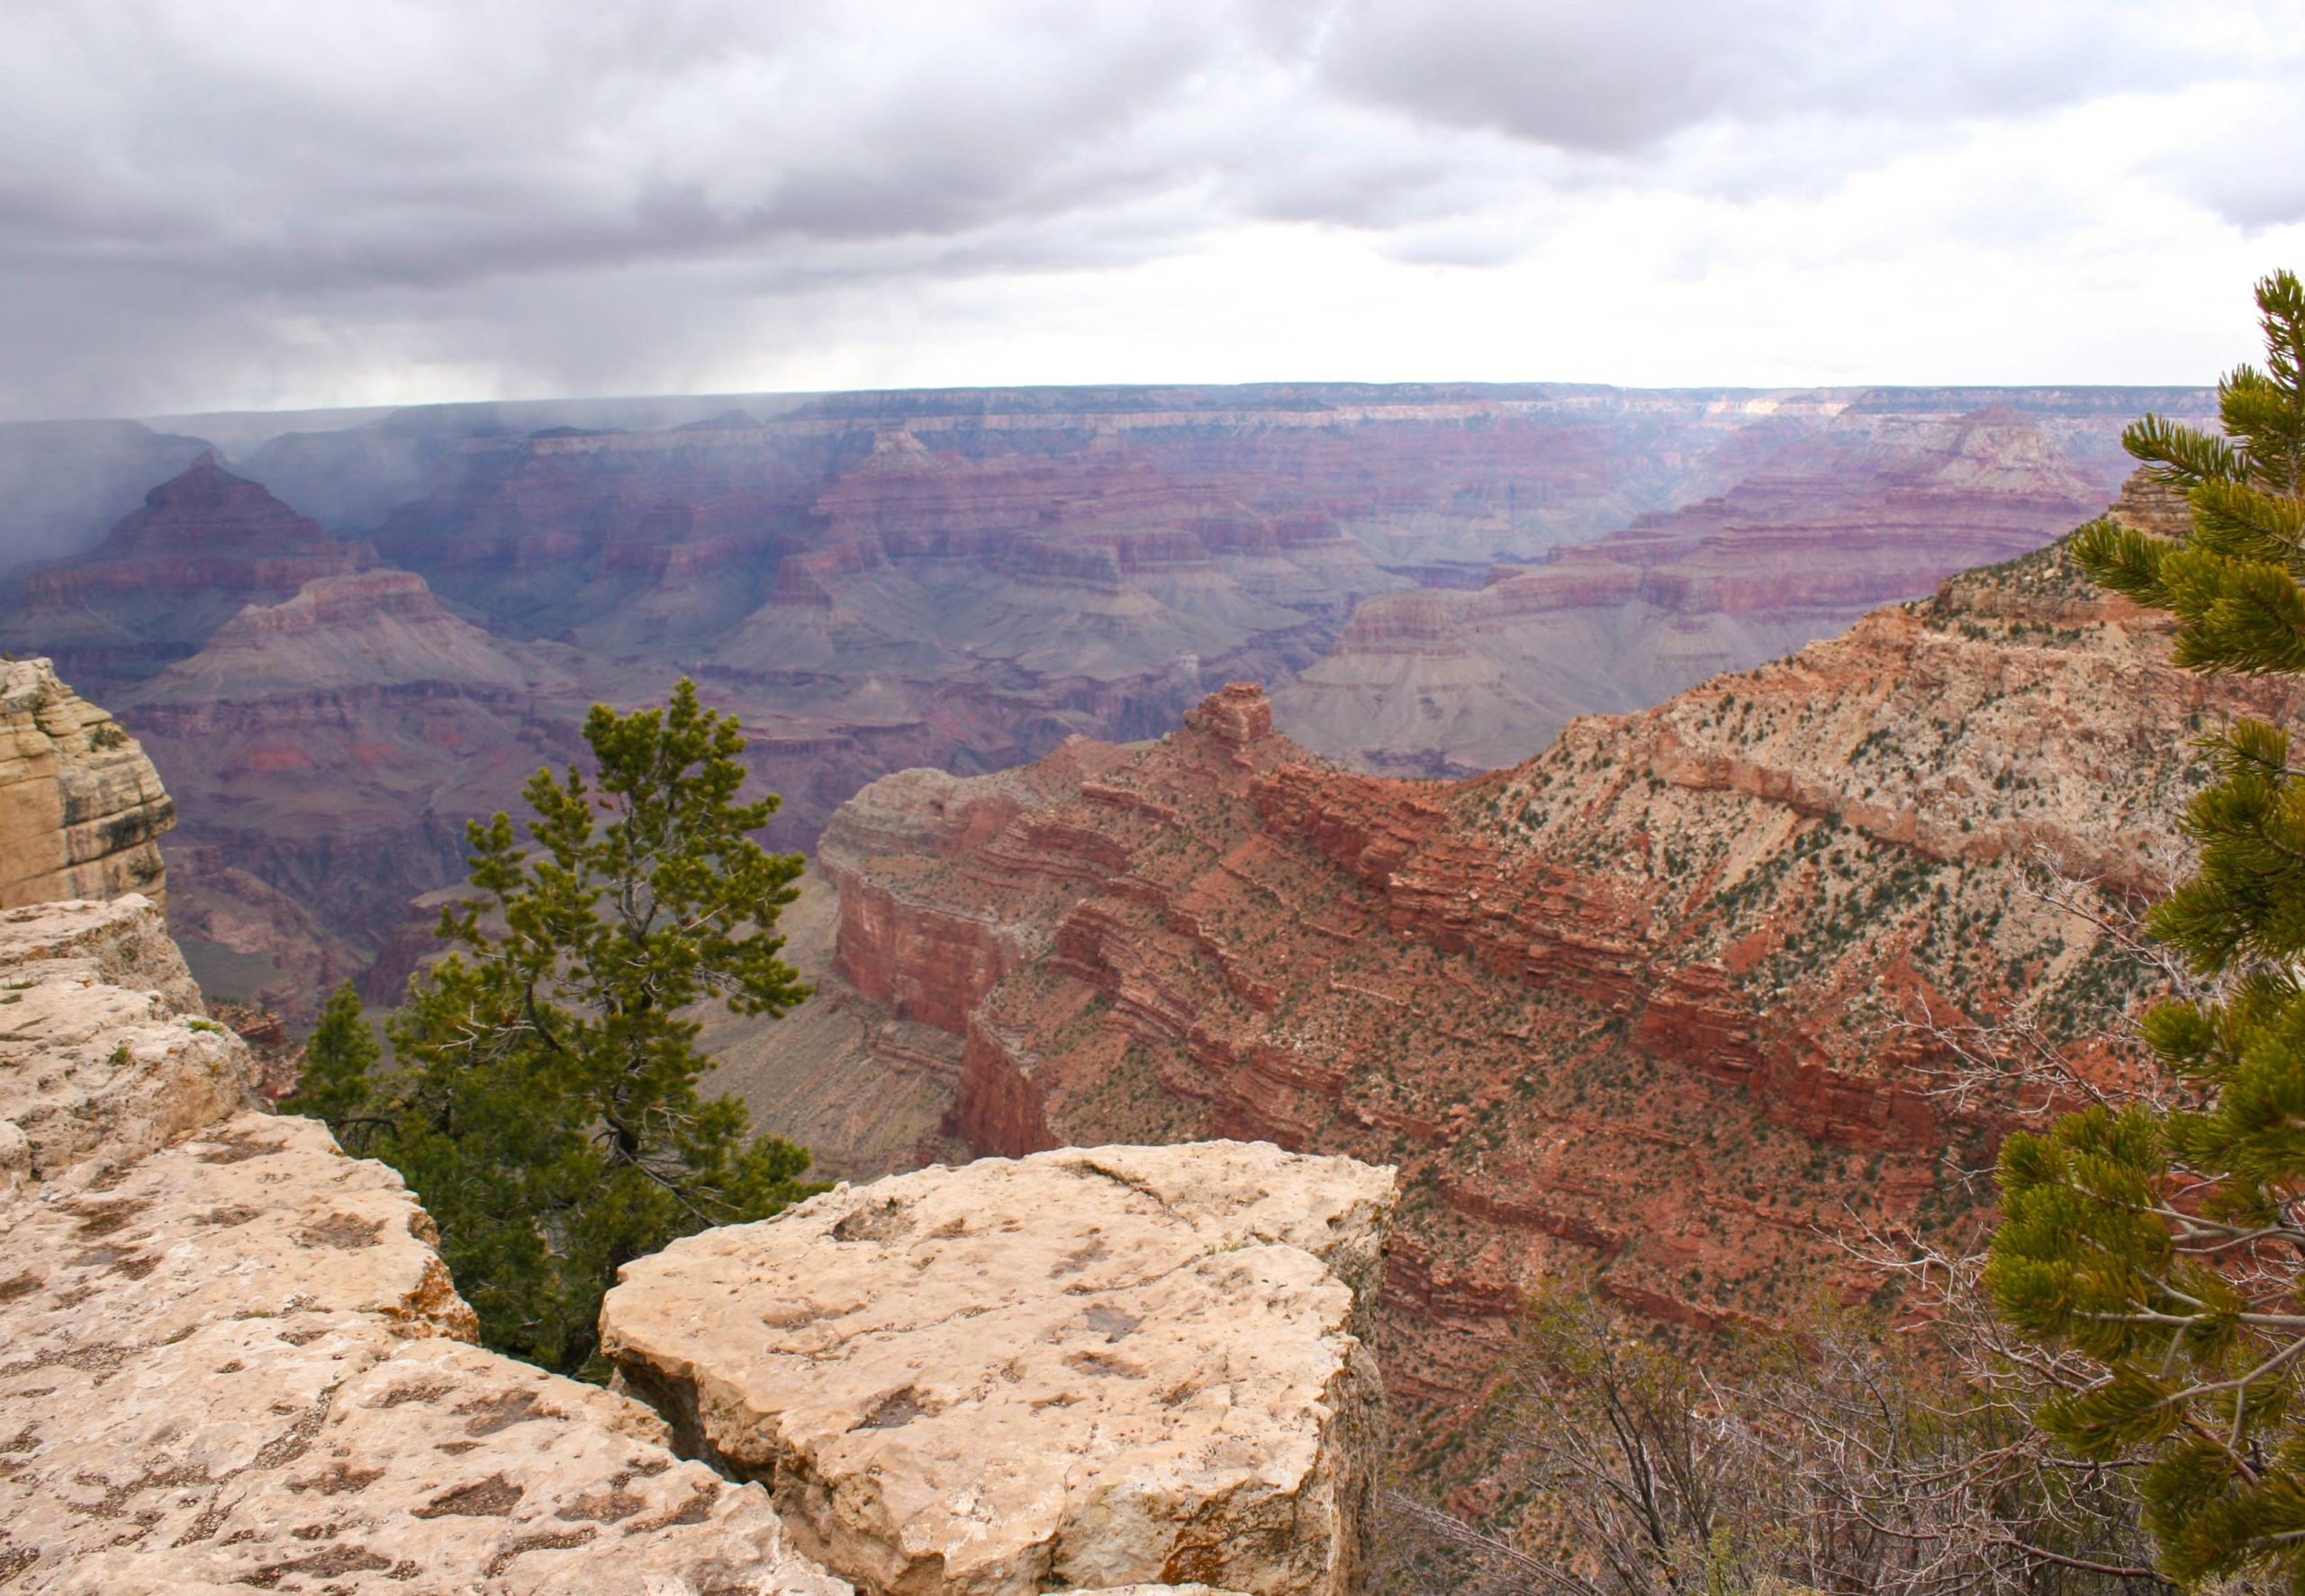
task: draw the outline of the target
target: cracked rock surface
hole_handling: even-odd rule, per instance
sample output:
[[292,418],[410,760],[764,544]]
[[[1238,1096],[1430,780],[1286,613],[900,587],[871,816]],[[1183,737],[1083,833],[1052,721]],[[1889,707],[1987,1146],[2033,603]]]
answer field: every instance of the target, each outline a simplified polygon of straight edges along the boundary
[[1382,1403],[1368,1334],[1395,1195],[1393,1172],[1345,1159],[1293,1156],[1264,1143],[1060,1150],[918,1172],[823,1195],[763,1223],[710,1231],[626,1267],[602,1311],[603,1345],[628,1388],[668,1415],[680,1450],[768,1486],[801,1549],[872,1592],[1024,1596],[1041,1590],[1191,1582],[1269,1596],[1349,1592],[1360,1571]]
[[109,904],[69,903],[0,913],[0,1591],[103,1592],[586,1592],[699,1596],[707,1591],[847,1596],[848,1586],[790,1548],[767,1494],[669,1452],[663,1421],[640,1404],[468,1346],[475,1321],[434,1249],[432,1222],[390,1169],[345,1157],[318,1123],[242,1110],[251,1061],[240,1039],[176,1004],[192,986],[152,903],[132,895]]

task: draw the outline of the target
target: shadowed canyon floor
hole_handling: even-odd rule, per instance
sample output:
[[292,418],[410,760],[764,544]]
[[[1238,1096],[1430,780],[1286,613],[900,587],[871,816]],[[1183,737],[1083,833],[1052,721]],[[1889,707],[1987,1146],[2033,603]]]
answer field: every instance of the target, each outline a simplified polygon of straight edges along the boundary
[[[1577,720],[1535,760],[1461,784],[1381,780],[1322,763],[1278,734],[1256,689],[1226,688],[1169,737],[1135,752],[1076,744],[1030,771],[961,783],[912,773],[868,788],[828,828],[822,861],[841,891],[840,976],[890,1012],[957,1037],[963,1062],[947,1127],[980,1152],[1012,1153],[1067,1141],[1242,1136],[1398,1163],[1406,1192],[1388,1289],[1390,1388],[1436,1441],[1481,1389],[1515,1304],[1543,1280],[1584,1280],[1644,1315],[1695,1328],[1773,1321],[1821,1285],[1847,1301],[1890,1300],[1889,1281],[1839,1245],[1862,1229],[1966,1236],[1984,1217],[1965,1173],[1987,1164],[2012,1105],[1958,1106],[1942,1096],[1955,1060],[1919,1023],[2031,1018],[2094,1069],[2129,1067],[2097,1038],[2138,996],[2142,979],[2084,910],[2166,886],[2181,865],[2171,817],[2197,779],[2187,740],[2204,718],[2239,709],[2292,721],[2299,707],[2286,684],[2203,680],[2169,666],[2165,620],[2099,596],[2054,549],[1951,579],[1936,599],[1890,608],[1787,660],[1716,678],[1640,715]],[[2093,883],[2074,907],[2036,889],[2039,862]],[[2153,523],[2168,506],[2132,491],[2123,513]]]
[[[130,717],[183,807],[187,917],[227,995],[309,1006],[314,983],[360,971],[394,935],[406,900],[456,879],[464,820],[509,807],[537,764],[569,758],[586,705],[656,700],[685,672],[752,729],[755,773],[786,799],[774,840],[809,847],[834,807],[874,777],[915,765],[976,774],[1030,761],[1070,737],[1155,736],[1224,680],[1272,682],[1282,723],[1317,750],[1394,773],[1454,773],[1525,758],[1571,713],[1629,708],[1838,628],[1865,606],[2047,538],[2112,487],[2119,426],[2146,406],[2193,416],[2204,396],[2184,390],[1640,392],[1595,387],[1308,386],[990,391],[432,408],[337,424],[308,415],[267,442],[249,419],[212,418],[243,455],[231,468],[199,460],[109,532],[93,518],[76,553],[18,573],[0,631],[13,648],[57,654],[69,682]],[[128,472],[171,470],[182,440],[93,427],[45,433],[64,502],[113,506]],[[372,998],[398,996],[391,969],[369,980]]]

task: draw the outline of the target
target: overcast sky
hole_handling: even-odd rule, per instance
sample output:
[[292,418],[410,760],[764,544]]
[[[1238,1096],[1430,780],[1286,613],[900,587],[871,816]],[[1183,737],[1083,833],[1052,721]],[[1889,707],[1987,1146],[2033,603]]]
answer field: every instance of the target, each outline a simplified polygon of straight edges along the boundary
[[2248,283],[2274,265],[2305,266],[2305,56],[2292,0],[10,0],[0,7],[0,416],[20,418],[519,396],[976,383],[1286,379],[1589,380],[1636,384],[2206,381],[2252,349]]

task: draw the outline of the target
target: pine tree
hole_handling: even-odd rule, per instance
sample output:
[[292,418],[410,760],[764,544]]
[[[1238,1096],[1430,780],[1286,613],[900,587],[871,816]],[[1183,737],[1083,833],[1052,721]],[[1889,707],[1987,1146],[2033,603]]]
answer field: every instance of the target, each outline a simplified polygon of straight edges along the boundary
[[369,1077],[381,1059],[381,1050],[365,1018],[357,989],[347,980],[326,1000],[305,1045],[305,1056],[295,1090],[278,1104],[281,1112],[319,1118],[333,1126],[349,1123],[366,1104],[370,1089]]
[[468,826],[470,882],[482,895],[445,910],[437,933],[456,950],[419,978],[385,1026],[395,1059],[384,1069],[348,987],[331,997],[309,1045],[307,1074],[290,1106],[323,1116],[349,1151],[384,1160],[408,1179],[438,1225],[445,1256],[491,1347],[572,1374],[594,1362],[599,1303],[622,1264],[706,1227],[765,1217],[806,1194],[807,1150],[772,1136],[752,1137],[742,1105],[697,1090],[712,1060],[697,1050],[693,1005],[717,1000],[737,1014],[778,1015],[808,995],[773,932],[803,860],[768,853],[749,838],[778,808],[776,797],[738,804],[744,744],[736,720],[700,708],[692,683],[682,681],[667,706],[621,716],[595,705],[583,730],[597,763],[596,783],[541,770],[526,788],[536,854],[519,849],[507,815]]
[[[2272,1576],[2305,1593],[2305,772],[2290,764],[2290,736],[2280,726],[2241,718],[2202,740],[2216,779],[2186,806],[2180,828],[2200,851],[2196,871],[2150,915],[2149,928],[2210,985],[2211,998],[2161,1004],[2144,1018],[2143,1036],[2182,1094],[2175,1105],[2096,1106],[2061,1120],[2046,1136],[2012,1136],[2000,1162],[2004,1217],[1986,1276],[2000,1315],[2043,1348],[2054,1390],[2036,1413],[2045,1430],[2085,1459],[2132,1461],[2166,1575],[2186,1584],[2239,1572]],[[2283,271],[2256,285],[2268,361],[2233,371],[2219,385],[2220,437],[2147,416],[2123,440],[2158,480],[2184,491],[2194,530],[2183,543],[2157,539],[2106,520],[2082,529],[2072,555],[2102,585],[2179,618],[2174,657],[2193,671],[2292,676],[2305,670],[2305,285]]]

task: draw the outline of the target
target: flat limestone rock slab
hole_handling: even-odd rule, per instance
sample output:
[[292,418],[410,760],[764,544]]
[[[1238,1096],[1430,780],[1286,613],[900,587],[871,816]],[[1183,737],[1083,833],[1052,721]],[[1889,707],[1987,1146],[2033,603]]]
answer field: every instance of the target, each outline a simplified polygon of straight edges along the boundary
[[467,1345],[475,1323],[436,1250],[434,1225],[394,1172],[345,1156],[320,1123],[241,1108],[254,1063],[240,1038],[171,1002],[190,980],[150,902],[125,899],[0,912],[0,1590],[95,1596],[262,1591],[347,1596],[628,1592],[635,1596],[850,1596],[850,1588],[791,1547],[766,1492],[673,1456],[663,1420],[644,1405]]
[[104,900],[64,900],[0,910],[0,963],[11,968],[11,981],[74,975],[126,989],[157,992],[173,1010],[192,1017],[203,1013],[197,987],[167,930],[158,900],[132,891]]
[[730,1591],[846,1596],[847,1587],[791,1553],[767,1496],[664,1450],[661,1420],[637,1403],[440,1337],[408,1341],[364,1315],[301,1312],[279,1318],[217,1321],[108,1372],[40,1369],[0,1378],[0,1403],[48,1384],[50,1418],[18,1432],[0,1496],[7,1515],[0,1561],[37,1550],[24,1588],[102,1595],[185,1589],[571,1592]]
[[1381,1417],[1381,1385],[1366,1335],[1395,1196],[1392,1172],[1343,1159],[1293,1156],[1266,1144],[1066,1150],[930,1169],[828,1193],[762,1223],[708,1231],[626,1267],[602,1311],[603,1344],[626,1384],[673,1419],[677,1448],[769,1485],[800,1547],[870,1591],[1020,1596],[1051,1588],[1199,1583],[1266,1596],[1350,1592],[1359,1577]]
[[396,1174],[376,1162],[346,1158],[319,1122],[242,1111],[129,1167],[100,1191],[52,1185],[0,1210],[0,1290],[9,1339],[3,1364],[26,1359],[86,1362],[97,1348],[164,1343],[212,1320],[313,1311],[366,1312],[413,1334],[474,1338],[476,1324],[435,1249],[435,1228]]
[[238,1109],[245,1093],[246,1049],[226,1029],[201,1014],[196,993],[156,904],[131,894],[109,903],[71,902],[0,911],[0,1191],[26,1178],[49,1183],[88,1178],[141,1157]]

